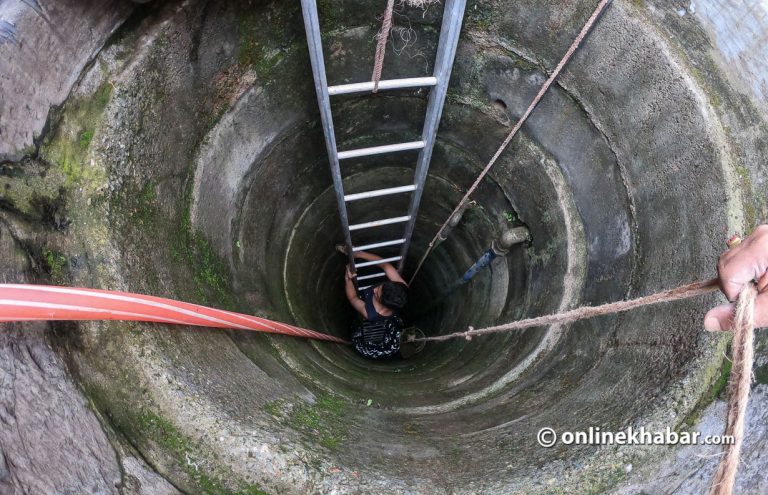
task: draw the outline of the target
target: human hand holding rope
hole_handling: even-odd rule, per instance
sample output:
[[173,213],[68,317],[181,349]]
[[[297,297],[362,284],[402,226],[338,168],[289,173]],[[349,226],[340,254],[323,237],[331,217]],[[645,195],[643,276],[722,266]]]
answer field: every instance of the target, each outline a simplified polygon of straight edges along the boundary
[[754,328],[768,325],[768,294],[765,290],[768,285],[768,225],[761,225],[756,228],[750,236],[743,240],[738,236],[733,236],[728,242],[728,250],[721,255],[718,262],[718,285],[731,303],[718,306],[710,310],[705,317],[704,326],[709,331],[732,331],[731,354],[732,366],[728,382],[728,403],[726,423],[726,434],[734,440],[732,444],[725,445],[710,490],[710,495],[731,495],[734,488],[746,426],[746,413],[752,381],[752,371],[754,360]]
[[735,308],[735,302],[745,285],[756,280],[758,295],[755,301],[754,314],[756,327],[763,327],[768,326],[768,282],[768,225],[760,225],[744,240],[735,235],[729,242],[729,249],[720,256],[717,268],[719,285],[722,292],[731,303],[718,306],[710,310],[706,315],[704,321],[704,328],[709,331],[732,331]]

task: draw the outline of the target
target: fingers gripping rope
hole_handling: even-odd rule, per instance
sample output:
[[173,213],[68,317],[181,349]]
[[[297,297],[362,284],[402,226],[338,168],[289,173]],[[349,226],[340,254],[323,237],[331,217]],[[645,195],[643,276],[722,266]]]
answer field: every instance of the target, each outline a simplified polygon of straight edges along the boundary
[[89,320],[115,320],[140,321],[266,332],[340,343],[349,343],[344,340],[330,335],[258,317],[157,297],[117,291],[37,285],[0,284],[0,322],[22,321]]

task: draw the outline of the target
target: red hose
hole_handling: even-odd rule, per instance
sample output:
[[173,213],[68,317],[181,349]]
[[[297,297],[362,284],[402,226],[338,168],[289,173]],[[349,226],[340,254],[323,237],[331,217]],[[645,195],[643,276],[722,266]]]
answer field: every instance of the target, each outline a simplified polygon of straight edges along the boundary
[[341,343],[349,343],[341,338],[286,324],[243,314],[157,297],[117,291],[38,285],[0,284],[0,322],[44,320],[120,320],[141,321],[256,331],[282,334]]

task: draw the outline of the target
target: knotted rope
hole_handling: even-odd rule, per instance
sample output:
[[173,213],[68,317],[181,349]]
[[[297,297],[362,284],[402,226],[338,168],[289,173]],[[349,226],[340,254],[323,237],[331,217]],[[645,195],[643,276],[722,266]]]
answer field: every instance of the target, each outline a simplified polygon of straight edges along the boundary
[[[732,359],[733,364],[728,384],[728,415],[725,435],[733,437],[733,443],[724,447],[723,457],[713,480],[710,495],[731,495],[733,488],[744,434],[746,410],[752,378],[752,370],[754,358],[754,306],[757,290],[754,284],[750,283],[740,293],[736,308],[733,326]],[[444,341],[459,338],[470,340],[476,336],[524,329],[534,327],[573,322],[604,315],[614,314],[649,305],[680,300],[698,296],[713,292],[718,289],[718,279],[712,279],[693,283],[672,289],[626,301],[621,301],[595,306],[587,306],[560,313],[525,319],[495,326],[458,332],[436,336],[408,339],[408,342]]]
[[728,386],[728,413],[726,429],[726,435],[730,435],[733,439],[733,443],[724,447],[723,456],[713,480],[710,495],[730,495],[733,490],[744,435],[746,411],[752,380],[752,370],[754,358],[754,308],[757,290],[754,284],[750,283],[741,291],[737,302],[733,326],[732,357],[732,366]]
[[478,329],[470,329],[466,331],[421,338],[413,341],[444,341],[457,338],[463,338],[470,340],[475,336],[523,329],[560,323],[567,323],[599,316],[618,313],[641,307],[659,303],[668,302],[694,297],[715,291],[718,287],[718,279],[711,279],[692,283],[668,290],[626,301],[621,301],[595,306],[585,306],[560,313],[525,319],[495,326]]

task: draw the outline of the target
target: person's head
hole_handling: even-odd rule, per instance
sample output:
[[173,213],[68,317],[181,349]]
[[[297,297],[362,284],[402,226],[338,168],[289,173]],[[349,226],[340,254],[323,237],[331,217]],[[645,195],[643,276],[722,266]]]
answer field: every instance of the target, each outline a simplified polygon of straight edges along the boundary
[[375,292],[378,297],[381,304],[395,311],[399,311],[406,305],[407,301],[408,289],[407,285],[401,282],[397,282],[387,281],[380,285]]

